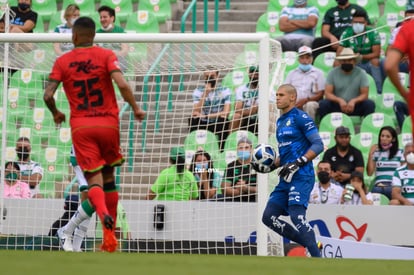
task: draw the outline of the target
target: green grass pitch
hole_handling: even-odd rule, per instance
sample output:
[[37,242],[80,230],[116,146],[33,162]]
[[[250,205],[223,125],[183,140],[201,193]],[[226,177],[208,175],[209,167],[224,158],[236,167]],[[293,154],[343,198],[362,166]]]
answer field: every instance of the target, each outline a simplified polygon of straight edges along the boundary
[[299,275],[303,274],[310,275],[353,275],[357,274],[372,275],[383,275],[412,274],[414,267],[414,261],[374,260],[327,259],[276,257],[238,256],[207,255],[121,253],[75,253],[35,251],[22,251],[0,250],[0,268],[2,274],[27,274],[34,275],[57,274],[61,275],[68,274],[74,275],[81,274],[97,275],[110,274],[118,275],[125,274],[163,274],[167,275],[206,274],[212,275],[224,274],[228,275],[235,274],[240,275],[245,274],[260,275],[264,274],[281,275]]

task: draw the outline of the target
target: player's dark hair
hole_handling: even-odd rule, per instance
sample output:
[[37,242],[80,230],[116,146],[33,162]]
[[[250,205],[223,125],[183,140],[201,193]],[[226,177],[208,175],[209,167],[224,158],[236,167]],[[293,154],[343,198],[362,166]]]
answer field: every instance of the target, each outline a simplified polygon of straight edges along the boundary
[[358,17],[363,17],[367,22],[368,20],[368,16],[366,12],[367,11],[361,10],[356,10],[354,14],[353,13],[353,18]]
[[389,150],[389,160],[391,160],[396,154],[399,148],[398,136],[396,131],[393,127],[389,126],[385,126],[380,129],[378,137],[378,143],[377,143],[380,149],[383,150],[380,140],[381,136],[381,133],[385,130],[389,132],[394,140],[393,142],[392,140],[392,145],[390,149]]
[[17,140],[17,142],[26,142],[30,143],[30,139],[27,137],[22,136],[24,137],[19,137]]
[[111,17],[114,17],[114,22],[116,18],[116,13],[114,9],[108,6],[104,5],[105,6],[101,6],[98,10],[99,13],[103,11],[104,11],[108,12]]
[[79,17],[75,22],[73,28],[74,31],[77,31],[81,29],[84,30],[89,30],[95,32],[96,26],[94,21],[89,17]]
[[17,162],[12,161],[8,161],[7,163],[6,161],[5,168],[6,168],[11,164],[14,168],[16,170],[20,171],[20,167]]

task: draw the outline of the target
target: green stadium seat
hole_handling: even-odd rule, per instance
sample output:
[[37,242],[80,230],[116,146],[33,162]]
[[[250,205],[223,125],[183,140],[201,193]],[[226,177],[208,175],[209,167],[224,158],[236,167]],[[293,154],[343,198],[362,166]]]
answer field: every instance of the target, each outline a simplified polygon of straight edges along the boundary
[[23,93],[23,89],[16,88],[11,86],[8,90],[7,101],[7,115],[8,119],[17,120],[22,120],[25,118],[29,104],[28,97]]
[[369,16],[371,23],[373,23],[377,21],[380,15],[380,11],[379,6],[377,2],[372,0],[350,0],[350,3],[356,4],[364,8]]
[[284,7],[288,6],[293,5],[294,1],[292,0],[272,0],[268,1],[267,11],[276,11],[280,12]]
[[384,31],[382,30],[378,32],[380,37],[381,45],[381,56],[385,56],[385,53],[388,46],[390,36],[390,32],[388,31]]
[[23,120],[23,126],[31,128],[36,135],[41,136],[48,137],[52,132],[56,131],[56,126],[54,121],[52,115],[47,108],[43,108],[35,107],[34,109],[30,111],[26,111],[26,115],[24,119]]
[[251,66],[257,66],[258,62],[258,53],[256,50],[252,49],[247,49],[249,50],[246,50],[237,56],[235,61],[234,68],[236,70],[246,70],[247,72],[247,68]]
[[[351,137],[351,144],[362,152],[363,155],[365,160],[367,160],[368,156],[368,154],[372,145],[377,143],[378,141],[378,134],[370,132],[365,132],[361,131],[361,132]],[[367,163],[366,161],[364,162]]]
[[91,16],[97,12],[94,0],[63,0],[62,5],[62,10],[65,10],[69,4],[75,4],[80,7],[80,12],[81,16]]
[[38,43],[36,49],[33,50],[29,60],[31,60],[33,65],[33,69],[40,73],[44,79],[47,79],[48,75],[49,74],[54,62],[56,58],[56,55],[54,51],[53,44],[51,43]]
[[233,91],[238,87],[242,85],[247,84],[249,81],[247,70],[234,70],[226,74],[222,81],[222,86],[229,88]]
[[383,194],[379,193],[372,193],[373,203],[373,205],[389,205],[389,201],[388,197]]
[[292,70],[296,69],[298,66],[299,65],[298,56],[297,52],[293,51],[286,51],[284,52],[283,53],[283,57],[285,61],[286,65],[285,71],[285,75],[286,75]]
[[401,131],[401,133],[412,133],[413,130],[411,117],[409,116],[407,116],[404,120]]
[[384,126],[390,126],[395,128],[397,126],[396,125],[392,117],[388,115],[383,113],[379,113],[375,112],[375,113],[370,114],[363,118],[360,128],[360,132],[370,132],[378,135],[380,129]]
[[159,24],[156,17],[151,11],[145,10],[140,10],[137,12],[131,13],[126,20],[125,29],[126,32],[137,33],[159,33],[160,31]]
[[52,14],[49,23],[48,28],[48,32],[54,32],[55,28],[59,25],[66,23],[66,21],[64,18],[64,10],[60,10],[62,11],[58,11]]
[[172,12],[170,0],[160,0],[156,1],[152,0],[140,0],[138,4],[138,10],[146,10],[152,12],[156,17],[159,23],[163,23],[172,18]]
[[45,21],[49,21],[53,13],[57,12],[57,1],[53,0],[32,0],[32,5],[31,7],[33,11],[37,12],[38,15]]
[[369,81],[369,89],[368,98],[374,101],[377,99],[378,94],[377,92],[377,88],[375,82],[373,78],[370,74],[366,74],[367,77]]
[[413,135],[414,134],[410,133],[403,132],[398,135],[399,145],[400,148],[404,148],[404,146],[408,143],[413,143]]
[[396,117],[394,111],[394,102],[397,101],[403,101],[403,99],[398,93],[394,92],[390,91],[392,92],[384,92],[380,95],[377,95],[375,99],[375,112],[379,112],[387,114],[391,117],[396,121]]
[[42,16],[38,16],[36,24],[33,30],[34,33],[45,33],[45,27],[44,20],[45,20]]
[[32,99],[36,97],[40,93],[43,95],[45,83],[44,82],[46,78],[47,74],[44,72],[40,72],[30,69],[25,68],[17,71],[12,75],[10,79],[10,83],[9,88],[17,88],[23,91],[22,94],[28,99]]
[[256,32],[264,32],[268,33],[271,38],[273,38],[284,35],[285,34],[281,31],[280,31],[278,23],[279,23],[279,12],[277,11],[270,11],[261,15],[258,20],[256,24]]
[[224,151],[228,151],[229,150],[233,151],[237,151],[237,144],[240,139],[244,138],[248,138],[252,143],[253,149],[258,143],[258,138],[252,133],[248,131],[243,130],[239,130],[230,134],[226,139],[224,147]]
[[333,68],[333,65],[335,60],[336,54],[335,52],[323,52],[316,57],[312,65],[321,70],[325,73],[326,76]]
[[116,17],[121,21],[119,22],[125,22],[130,13],[133,11],[133,6],[131,1],[129,0],[100,0],[100,5],[98,6],[108,6],[114,9],[116,13]]
[[336,3],[332,1],[326,0],[308,0],[308,5],[317,7],[319,12],[319,21],[322,21],[322,19],[328,9],[332,7],[336,6]]
[[219,154],[220,150],[219,149],[219,142],[215,134],[207,130],[197,130],[188,134],[184,141],[184,146],[186,153],[186,160],[189,165],[191,163],[191,159],[194,153],[198,150],[204,150],[208,152],[212,157],[212,158],[216,158]]
[[[386,78],[385,78],[382,89],[383,89],[383,92],[397,93],[398,95],[398,91],[397,90],[388,77]],[[408,88],[409,86],[409,75],[405,73],[399,73],[400,82],[406,87]]]
[[330,131],[319,131],[319,134],[321,138],[324,145],[324,151],[328,149],[329,148],[333,147],[335,144],[335,136],[334,132]]
[[397,13],[389,12],[391,13],[385,13],[379,17],[376,25],[378,29],[378,31],[390,32],[394,27],[395,29],[396,24],[403,19],[403,16],[401,16]]
[[406,10],[407,0],[398,0],[396,1],[384,1],[384,14],[395,13],[402,17],[404,17],[404,11]]
[[326,132],[332,132],[334,135],[336,127],[343,126],[349,128],[351,135],[355,135],[355,129],[353,121],[351,117],[344,113],[340,112],[335,112],[328,114],[321,119],[319,126],[319,131]]

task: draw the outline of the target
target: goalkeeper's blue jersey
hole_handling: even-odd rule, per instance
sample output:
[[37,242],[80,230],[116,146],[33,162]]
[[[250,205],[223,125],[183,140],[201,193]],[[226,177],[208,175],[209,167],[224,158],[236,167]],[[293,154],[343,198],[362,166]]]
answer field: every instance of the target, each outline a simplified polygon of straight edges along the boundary
[[[280,116],[277,122],[276,139],[277,137],[280,161],[280,165],[283,165],[287,163],[293,163],[298,158],[304,155],[308,151],[312,144],[308,137],[318,133],[318,130],[314,122],[307,113],[294,107],[292,110]],[[313,165],[310,160],[305,166],[300,169],[297,173],[303,175],[313,175]]]

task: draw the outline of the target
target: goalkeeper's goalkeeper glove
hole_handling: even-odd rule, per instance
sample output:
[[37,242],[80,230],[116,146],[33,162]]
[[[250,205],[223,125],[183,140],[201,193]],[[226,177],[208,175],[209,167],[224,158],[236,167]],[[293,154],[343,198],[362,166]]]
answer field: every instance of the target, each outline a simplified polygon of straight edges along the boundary
[[269,173],[273,171],[277,168],[275,164],[276,163],[272,163],[270,166],[263,166],[265,165],[260,166],[256,163],[255,162],[251,162],[251,167],[256,171],[260,173]]
[[279,172],[279,176],[283,178],[286,182],[290,183],[292,179],[294,174],[298,171],[300,167],[304,166],[308,161],[306,157],[305,156],[301,156],[293,163],[288,163],[282,166],[281,170]]

